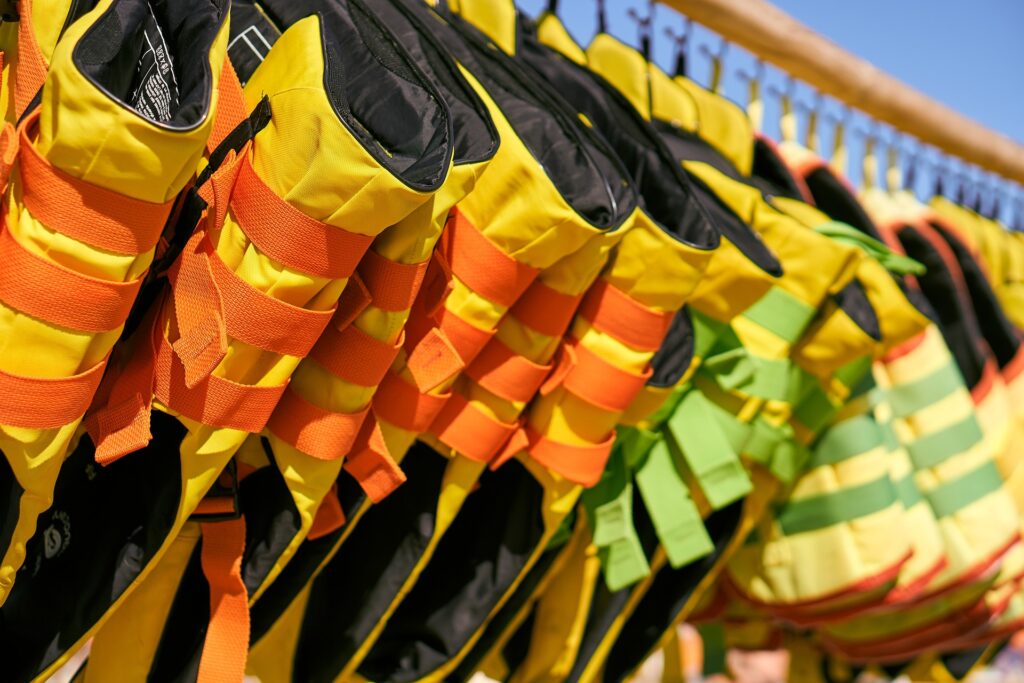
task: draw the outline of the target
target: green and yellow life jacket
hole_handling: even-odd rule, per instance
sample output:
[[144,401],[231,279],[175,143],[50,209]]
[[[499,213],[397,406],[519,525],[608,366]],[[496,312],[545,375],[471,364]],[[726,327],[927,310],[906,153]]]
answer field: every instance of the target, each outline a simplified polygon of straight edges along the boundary
[[[187,535],[211,537],[201,554],[243,553],[245,526],[234,507],[236,468],[231,468],[191,523],[192,513],[250,434],[262,431],[296,366],[335,314],[339,297],[373,237],[426,202],[443,182],[451,162],[451,126],[447,106],[426,77],[379,24],[349,22],[347,36],[365,49],[337,51],[337,39],[324,41],[319,18],[297,26],[241,91],[236,83],[220,79],[217,102],[235,105],[214,123],[215,133],[223,136],[183,208],[164,260],[170,286],[154,293],[110,373],[90,425],[98,447],[83,438],[58,479],[56,503],[47,520],[50,525],[75,517],[79,537],[93,539],[89,546],[50,559],[38,545],[40,572],[3,623],[18,632],[27,666],[53,668],[85,641],[156,565],[185,526]],[[397,131],[393,111],[384,116],[361,93],[366,81],[339,79],[325,90],[323,75],[329,63],[349,74],[366,69],[375,74],[374,92],[389,82],[407,102]],[[67,591],[90,598],[61,601],[45,624],[23,625],[41,595],[57,601]],[[230,561],[210,600],[228,595],[235,605],[246,600],[240,576],[230,576]],[[209,88],[220,71],[186,59],[182,66]],[[224,11],[213,28],[222,52],[228,38]],[[145,626],[151,631],[163,625],[164,614],[156,610]],[[377,61],[365,42],[388,51],[389,59]],[[198,148],[183,179],[200,169]],[[97,572],[77,572],[86,556]],[[186,11],[184,19],[202,26],[201,15]],[[122,567],[116,558],[129,552],[136,560]],[[97,514],[116,501],[118,514]],[[168,585],[160,597],[167,601],[175,589]]]

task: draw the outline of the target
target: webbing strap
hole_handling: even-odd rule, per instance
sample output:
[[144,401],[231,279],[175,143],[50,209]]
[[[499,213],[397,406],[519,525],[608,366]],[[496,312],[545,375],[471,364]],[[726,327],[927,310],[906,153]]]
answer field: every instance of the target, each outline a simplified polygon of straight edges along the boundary
[[884,475],[876,480],[825,494],[797,500],[790,500],[777,512],[776,519],[783,533],[790,536],[856,520],[877,513],[890,507],[898,500],[895,486],[888,476]]
[[231,207],[236,218],[247,236],[262,253],[292,269],[322,278],[338,280],[351,276],[373,240],[373,236],[350,232],[315,219],[298,210],[273,192],[258,175],[247,155],[240,166],[231,199]]
[[941,400],[959,389],[965,388],[965,383],[959,370],[950,357],[946,363],[929,374],[914,381],[895,385],[888,390],[887,394],[894,417],[901,418],[912,415]]
[[431,317],[417,304],[413,309],[406,327],[408,342],[414,346],[432,330],[439,330],[452,345],[464,365],[468,365],[484,349],[495,334],[495,330],[487,330],[479,328],[445,308],[441,308]]
[[817,313],[815,308],[801,301],[778,286],[769,289],[766,293],[744,312],[742,316],[758,326],[768,330],[786,342],[794,344],[799,340],[807,326]]
[[431,432],[443,443],[462,455],[477,462],[488,463],[501,452],[504,446],[519,427],[519,421],[505,423],[491,416],[473,402],[456,393],[446,403],[431,426]]
[[[675,465],[669,448],[657,432],[648,432],[653,442],[641,464],[636,468],[635,479],[658,537],[672,567],[679,568],[711,553],[715,546],[705,528],[700,513],[691,497],[687,486]],[[630,450],[635,442],[631,442],[623,447]],[[627,460],[632,459],[627,451]]]
[[373,399],[373,410],[377,417],[402,430],[417,433],[423,433],[427,431],[452,394],[448,392],[441,394],[432,394],[420,391],[411,383],[399,375],[389,372],[381,383]]
[[37,42],[32,19],[32,8],[33,0],[20,0],[18,10],[21,18],[18,24],[18,63],[15,71],[14,84],[15,114],[19,118],[24,114],[38,91],[43,87],[48,70],[48,67]]
[[1003,487],[1003,480],[994,462],[989,459],[967,474],[946,482],[935,488],[927,491],[922,491],[922,495],[930,504],[937,518],[944,518],[955,514]]
[[274,435],[303,453],[320,460],[335,460],[348,454],[369,412],[369,406],[354,413],[340,413],[327,410],[310,402],[293,389],[285,391],[266,426]]
[[406,476],[392,456],[387,446],[378,422],[373,415],[368,415],[344,464],[345,470],[354,477],[370,500],[375,503],[380,502],[406,480]]
[[717,423],[705,397],[698,391],[693,390],[686,393],[676,410],[668,419],[662,430],[663,436],[669,447],[679,451],[711,506],[718,510],[747,495],[752,489],[751,482],[736,452],[722,431],[716,428]]
[[586,487],[592,487],[599,481],[615,440],[615,432],[611,433],[605,441],[595,444],[569,444],[557,441],[528,428],[524,431],[527,438],[526,449],[536,461],[568,480]]
[[580,307],[579,312],[595,328],[613,337],[629,347],[641,351],[657,351],[661,345],[674,317],[674,311],[659,311],[641,303],[605,280],[600,279],[591,286]]
[[884,445],[883,434],[876,421],[868,415],[857,415],[829,427],[822,435],[815,447],[808,466],[813,468],[828,465],[834,465],[869,452]]
[[511,307],[538,275],[539,270],[518,261],[503,251],[471,224],[462,212],[455,208],[450,215],[438,247],[445,256],[453,274],[473,291],[489,301],[505,308]]
[[18,427],[38,429],[53,429],[72,423],[86,412],[103,376],[107,361],[105,359],[84,372],[69,377],[51,378],[27,377],[0,371],[0,424]]
[[[561,377],[564,388],[586,402],[608,412],[622,412],[626,410],[643,388],[654,371],[649,365],[642,373],[635,373],[616,366],[582,344],[568,339],[564,344],[572,350],[564,349],[559,362],[564,367],[556,370],[551,374],[553,378]],[[564,368],[565,363],[570,367]]]
[[329,324],[308,356],[314,360],[334,376],[353,385],[370,388],[378,386],[391,366],[404,342],[404,333],[399,336],[394,344],[379,340],[352,324],[339,329],[335,324]]
[[225,58],[223,64],[218,85],[216,108],[210,136],[207,143],[207,149],[213,151],[247,116],[247,108],[242,87],[230,60]]
[[7,227],[3,224],[0,240],[0,301],[18,311],[52,324],[72,330],[97,333],[115,330],[125,322],[142,282],[142,277],[126,282],[118,282],[91,277],[80,273],[37,255],[22,246]]
[[39,116],[36,111],[22,124],[20,132],[19,159],[23,203],[33,217],[49,229],[98,249],[124,255],[138,255],[152,250],[158,242],[174,203],[173,200],[163,203],[148,202],[97,186],[72,176],[50,164],[36,149],[29,137],[29,130],[33,130]]
[[915,481],[913,473],[909,473],[894,484],[896,488],[898,497],[903,504],[904,508],[908,510],[923,501],[924,497]]
[[250,624],[247,592],[241,574],[242,557],[245,546],[245,525],[244,516],[237,519],[203,524],[200,558],[203,572],[209,585],[210,603],[210,617],[199,665],[197,683],[221,683],[243,681],[249,645]]
[[414,264],[403,264],[385,258],[372,249],[368,249],[359,264],[358,270],[372,298],[374,306],[384,311],[397,312],[408,310],[419,292],[430,261],[428,260]]
[[511,308],[510,314],[527,327],[546,336],[555,338],[560,337],[565,333],[583,297],[583,294],[573,296],[559,292],[539,279],[533,282]]
[[650,569],[634,525],[633,516],[633,488],[621,449],[613,449],[602,477],[598,484],[582,493],[582,500],[593,528],[592,542],[599,549],[605,581],[610,591],[617,591],[640,580],[650,573]]
[[408,354],[406,361],[406,367],[421,392],[430,391],[451,379],[464,369],[464,364],[455,346],[442,330],[431,329],[415,346]]
[[532,399],[551,370],[552,365],[537,363],[515,352],[495,337],[466,369],[466,374],[480,386],[496,396],[511,402],[527,403]]
[[983,435],[975,414],[971,413],[958,422],[918,438],[905,446],[916,469],[925,469],[937,466],[950,458],[963,453],[982,441]]
[[750,425],[747,439],[742,448],[742,452],[755,461],[768,466],[773,475],[782,483],[792,483],[803,470],[810,456],[809,450],[802,444],[797,443],[791,424],[774,425],[758,415]]

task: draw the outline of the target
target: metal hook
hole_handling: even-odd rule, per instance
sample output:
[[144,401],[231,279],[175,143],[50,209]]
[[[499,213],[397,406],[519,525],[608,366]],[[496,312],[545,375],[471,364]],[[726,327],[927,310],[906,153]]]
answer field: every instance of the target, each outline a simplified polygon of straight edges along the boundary
[[605,0],[596,0],[597,20],[599,33],[607,33],[607,15],[605,3]]
[[725,39],[721,39],[717,50],[713,51],[704,44],[699,47],[699,51],[711,61],[712,69],[709,85],[709,89],[717,94],[721,94],[722,78],[722,67],[729,44]]
[[692,29],[692,21],[688,18],[684,18],[684,22],[682,31],[677,33],[671,26],[667,26],[663,29],[663,33],[673,42],[675,49],[675,76],[687,76],[687,49],[690,36]]
[[648,14],[643,17],[633,8],[629,8],[627,15],[631,20],[636,21],[641,52],[649,62],[651,55],[652,29],[654,21],[654,16],[656,5],[655,0],[648,0]]

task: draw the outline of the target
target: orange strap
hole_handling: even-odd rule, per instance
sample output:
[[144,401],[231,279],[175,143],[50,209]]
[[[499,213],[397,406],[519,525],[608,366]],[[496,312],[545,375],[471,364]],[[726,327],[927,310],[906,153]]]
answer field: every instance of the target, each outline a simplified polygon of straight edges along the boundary
[[243,89],[229,59],[225,58],[223,64],[218,85],[216,108],[211,134],[207,142],[207,149],[212,151],[248,116],[248,108],[245,102]]
[[337,304],[337,311],[334,317],[333,324],[337,329],[343,329],[352,324],[357,317],[373,302],[368,290],[359,275],[355,274],[348,281]]
[[522,263],[505,253],[471,224],[461,211],[454,209],[450,216],[439,245],[454,275],[476,293],[489,301],[506,308],[511,307],[536,277],[539,270]]
[[359,263],[358,271],[372,298],[374,306],[382,310],[392,312],[406,311],[410,308],[420,289],[430,261],[428,260],[415,264],[403,264],[387,259],[370,248]]
[[586,487],[591,487],[597,484],[600,480],[615,440],[614,430],[604,442],[598,444],[572,445],[556,441],[527,428],[528,452],[536,461],[568,480]]
[[241,574],[241,566],[245,543],[245,525],[244,516],[237,519],[202,524],[201,565],[209,586],[210,600],[210,618],[199,666],[197,683],[228,683],[241,682],[244,678],[249,645],[250,627],[248,596]]
[[337,495],[337,486],[335,482],[318,507],[312,523],[307,535],[307,540],[313,541],[328,535],[340,529],[346,523],[346,518]]
[[[0,192],[6,191],[11,171],[19,155],[19,133],[10,122],[4,122],[0,131]],[[0,51],[0,72],[2,72],[3,55]]]
[[390,453],[376,419],[371,415],[364,423],[351,453],[346,459],[344,466],[345,470],[356,479],[370,500],[375,503],[380,502],[406,480],[406,476]]
[[22,246],[4,225],[0,231],[0,301],[20,312],[67,329],[97,333],[115,330],[124,323],[141,285],[142,278],[126,282],[116,282],[87,276],[32,253]]
[[347,414],[329,411],[308,401],[292,388],[285,392],[266,426],[274,435],[304,453],[319,460],[331,461],[343,457],[349,453],[369,410],[369,405],[356,413]]
[[417,433],[426,432],[452,394],[450,392],[438,395],[420,392],[415,386],[397,374],[389,372],[380,385],[373,399],[373,412],[377,417],[402,430]]
[[435,329],[439,330],[450,343],[465,366],[470,364],[495,334],[495,330],[483,330],[471,324],[445,308],[440,308],[433,317],[429,316],[417,305],[413,309],[406,327],[407,335],[407,347],[415,348],[424,337]]
[[214,375],[207,376],[192,388],[186,387],[183,366],[171,346],[158,330],[159,338],[156,349],[154,395],[165,405],[190,419],[212,426],[254,433],[262,431],[287,386],[287,382],[278,385],[266,386],[245,385]]
[[[562,359],[573,358],[571,367],[566,371],[561,384],[569,391],[586,402],[609,412],[624,412],[643,388],[653,372],[649,365],[643,374],[637,374],[617,367],[580,343],[565,342],[572,345],[574,354],[562,354]],[[557,370],[553,374],[559,374]]]
[[637,350],[654,352],[658,350],[672,322],[674,314],[670,312],[660,311],[647,307],[604,280],[600,278],[589,290],[580,308],[580,314],[589,321],[597,329],[610,335],[625,344]]
[[535,280],[513,307],[510,312],[514,317],[529,328],[546,336],[555,338],[560,337],[565,333],[583,297],[582,294],[574,296],[562,293],[550,287],[540,280]]
[[20,119],[36,94],[43,86],[49,68],[42,54],[36,39],[32,11],[33,0],[20,0],[18,10],[20,17],[18,24],[18,58],[17,67],[14,71],[14,93],[16,116]]
[[264,254],[288,267],[301,272],[328,279],[343,279],[351,276],[373,240],[373,236],[352,233],[307,216],[275,194],[256,173],[247,155],[242,161],[232,195],[231,206],[235,216],[248,237]]
[[208,207],[205,218],[207,230],[211,232],[219,231],[223,226],[225,217],[229,207],[236,180],[241,169],[243,160],[247,159],[252,145],[249,140],[237,154],[232,148],[209,179],[198,188],[198,194],[207,203]]
[[472,402],[455,393],[440,412],[431,427],[431,431],[440,441],[471,460],[485,463],[489,462],[502,451],[504,446],[519,427],[519,422],[504,423],[489,415]]
[[37,150],[30,140],[28,131],[34,126],[39,114],[34,112],[21,127],[19,151],[20,172],[24,205],[35,219],[52,230],[93,247],[118,254],[135,255],[146,253],[155,247],[161,236],[174,202],[154,203],[132,198],[73,177],[50,164]]
[[340,329],[332,323],[327,328],[308,356],[334,376],[353,385],[370,388],[378,386],[404,343],[404,334],[400,334],[396,342],[392,344],[379,340],[352,324]]
[[508,401],[523,403],[529,402],[538,390],[551,370],[551,365],[539,364],[515,352],[495,337],[466,370],[466,374],[480,386],[496,396]]
[[105,359],[86,371],[69,377],[53,378],[25,377],[0,371],[0,424],[18,427],[41,429],[57,428],[74,422],[86,412],[103,376],[106,363]]
[[427,392],[456,376],[465,366],[456,349],[443,332],[435,329],[429,331],[409,353],[406,362],[406,367],[414,380],[418,390]]

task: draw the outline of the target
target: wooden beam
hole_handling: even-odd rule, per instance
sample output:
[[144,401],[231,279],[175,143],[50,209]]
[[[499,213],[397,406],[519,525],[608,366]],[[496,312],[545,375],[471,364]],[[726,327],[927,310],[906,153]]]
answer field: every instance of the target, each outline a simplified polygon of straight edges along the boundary
[[826,39],[765,0],[659,0],[662,4],[671,7],[807,84],[847,105],[935,147],[944,152],[1024,185],[1024,146],[999,133],[995,132],[935,101]]

